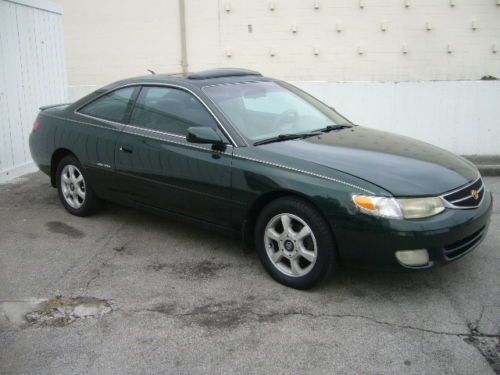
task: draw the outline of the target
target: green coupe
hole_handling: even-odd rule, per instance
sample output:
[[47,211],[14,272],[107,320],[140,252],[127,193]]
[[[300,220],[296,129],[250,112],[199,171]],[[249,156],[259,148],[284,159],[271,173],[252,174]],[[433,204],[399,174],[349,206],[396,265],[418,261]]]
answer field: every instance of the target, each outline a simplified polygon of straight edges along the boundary
[[492,207],[492,195],[485,187],[478,171],[469,161],[434,146],[410,138],[355,125],[330,107],[290,84],[245,69],[214,69],[191,74],[153,75],[123,80],[106,86],[71,104],[42,107],[30,137],[30,148],[34,160],[42,171],[49,175],[63,205],[72,215],[85,216],[96,212],[106,200],[190,220],[242,237],[246,244],[255,247],[265,268],[276,281],[295,288],[309,288],[329,275],[339,263],[393,269],[418,270],[448,263],[467,254],[481,242],[486,234]]

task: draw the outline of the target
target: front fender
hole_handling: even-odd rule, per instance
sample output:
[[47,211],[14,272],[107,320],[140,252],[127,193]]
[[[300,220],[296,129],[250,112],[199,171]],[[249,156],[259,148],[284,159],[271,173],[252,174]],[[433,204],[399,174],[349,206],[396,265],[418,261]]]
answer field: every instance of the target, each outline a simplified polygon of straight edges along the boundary
[[364,194],[390,195],[388,192],[373,184],[342,172],[333,171],[330,169],[302,161],[293,165],[282,160],[270,160],[263,157],[256,152],[257,148],[237,148],[234,152],[232,171],[232,200],[235,206],[233,213],[233,219],[234,225],[238,226],[248,219],[256,202],[263,196],[276,194],[282,196],[287,192],[301,196],[310,201],[317,207],[325,217],[335,217],[340,219],[353,214],[355,209],[351,197],[353,193]]

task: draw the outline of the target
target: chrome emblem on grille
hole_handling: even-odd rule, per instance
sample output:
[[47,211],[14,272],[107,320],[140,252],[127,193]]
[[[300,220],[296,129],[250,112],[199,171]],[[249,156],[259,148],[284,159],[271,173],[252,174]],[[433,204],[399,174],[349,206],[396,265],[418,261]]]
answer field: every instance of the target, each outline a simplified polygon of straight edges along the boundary
[[473,200],[478,200],[479,198],[479,192],[477,190],[473,189],[470,192],[471,196],[475,199]]

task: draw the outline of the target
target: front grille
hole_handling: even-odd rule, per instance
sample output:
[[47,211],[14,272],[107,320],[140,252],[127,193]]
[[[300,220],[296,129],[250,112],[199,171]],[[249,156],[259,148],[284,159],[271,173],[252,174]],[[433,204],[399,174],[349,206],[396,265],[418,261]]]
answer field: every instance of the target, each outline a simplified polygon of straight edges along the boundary
[[443,198],[453,206],[459,208],[473,208],[478,206],[482,200],[484,195],[484,186],[481,178],[478,178],[476,181],[450,193],[443,195]]
[[480,242],[484,234],[485,226],[482,227],[482,228],[470,235],[462,239],[444,247],[443,251],[444,255],[447,260],[451,260],[460,256],[464,254],[468,251],[472,249],[474,246]]

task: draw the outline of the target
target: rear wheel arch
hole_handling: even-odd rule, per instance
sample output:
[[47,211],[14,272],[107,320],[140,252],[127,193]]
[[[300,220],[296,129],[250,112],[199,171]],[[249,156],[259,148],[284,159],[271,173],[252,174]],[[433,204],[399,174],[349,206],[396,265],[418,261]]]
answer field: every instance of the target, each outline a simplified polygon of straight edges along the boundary
[[75,157],[76,158],[75,154],[69,150],[65,148],[60,148],[56,150],[55,150],[51,157],[50,170],[51,186],[56,187],[57,176],[56,175],[58,165],[62,159],[66,156],[71,155]]
[[55,176],[58,193],[60,200],[66,210],[70,213],[77,216],[87,216],[96,213],[102,206],[102,201],[95,193],[92,188],[88,183],[82,165],[76,156],[71,153],[67,153],[55,164]]

